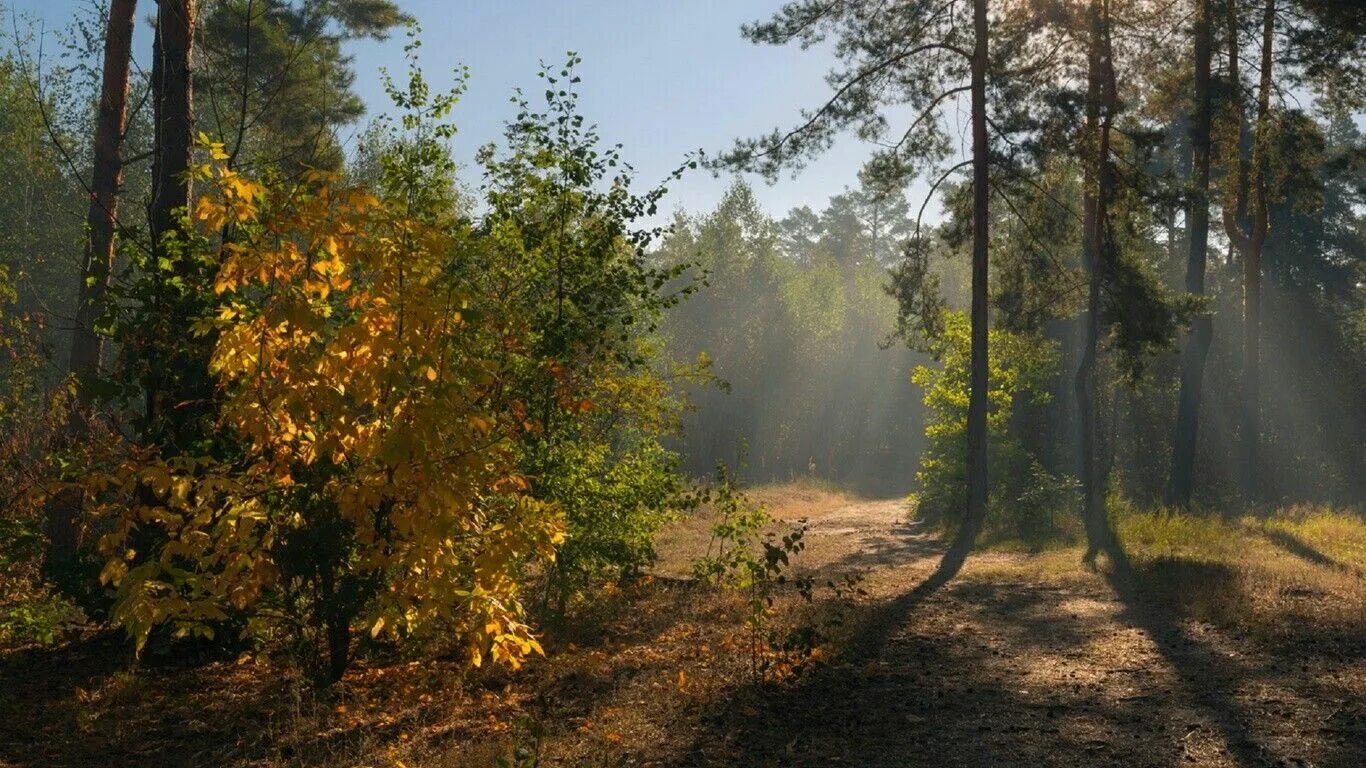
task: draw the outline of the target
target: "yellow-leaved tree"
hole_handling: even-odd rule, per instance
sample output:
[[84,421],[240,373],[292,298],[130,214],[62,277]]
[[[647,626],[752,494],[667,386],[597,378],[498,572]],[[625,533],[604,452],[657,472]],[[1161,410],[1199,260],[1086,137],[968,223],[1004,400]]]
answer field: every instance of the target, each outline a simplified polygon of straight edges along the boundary
[[515,665],[539,647],[524,620],[518,593],[527,564],[552,559],[563,528],[556,506],[531,499],[516,466],[515,441],[525,426],[507,385],[527,328],[518,317],[486,312],[449,277],[452,260],[473,259],[486,242],[457,220],[413,215],[404,200],[381,199],[320,173],[293,183],[263,185],[226,167],[222,147],[201,139],[213,161],[195,170],[204,190],[189,213],[200,248],[216,258],[216,312],[185,331],[214,338],[210,369],[218,389],[220,442],[232,447],[215,456],[158,456],[154,448],[132,448],[86,482],[93,515],[103,518],[104,580],[119,590],[113,616],[141,644],[158,624],[205,635],[236,621],[249,632],[284,632],[329,655],[322,672],[336,680],[347,667],[352,627],[399,636],[456,637],[475,666],[487,658]]

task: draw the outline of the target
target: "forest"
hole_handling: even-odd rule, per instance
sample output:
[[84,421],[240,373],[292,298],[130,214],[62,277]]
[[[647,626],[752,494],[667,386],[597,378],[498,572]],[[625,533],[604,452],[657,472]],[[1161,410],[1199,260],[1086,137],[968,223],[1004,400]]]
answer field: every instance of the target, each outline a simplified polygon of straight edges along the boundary
[[[425,0],[0,0],[0,604],[0,766],[614,767],[736,766],[1366,766],[1366,6],[1354,0],[766,0],[669,6],[678,37],[712,41],[690,55],[739,63],[737,49],[791,56],[772,70],[742,66],[697,91],[676,85],[707,70],[655,39],[647,2],[430,3]],[[477,37],[519,78],[490,116],[460,45]],[[616,136],[625,109],[715,128],[725,141],[694,147],[685,124],[634,147]],[[595,55],[631,59],[636,88],[608,101],[593,84]],[[520,60],[523,43],[565,28],[585,41]],[[800,60],[825,74],[789,104]],[[764,128],[735,130],[726,110],[757,116]]]

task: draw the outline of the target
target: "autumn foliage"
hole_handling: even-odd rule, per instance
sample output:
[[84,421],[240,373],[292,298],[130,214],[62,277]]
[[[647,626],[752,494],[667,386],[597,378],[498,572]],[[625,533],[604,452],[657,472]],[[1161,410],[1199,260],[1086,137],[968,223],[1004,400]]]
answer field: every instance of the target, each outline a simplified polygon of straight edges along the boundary
[[521,618],[518,571],[529,561],[550,559],[563,531],[555,506],[529,498],[511,449],[522,426],[519,404],[505,396],[509,368],[525,330],[512,318],[479,312],[448,278],[444,263],[474,245],[460,232],[407,217],[399,207],[319,173],[291,186],[265,186],[224,167],[222,148],[214,145],[212,163],[196,170],[207,184],[190,217],[205,243],[227,228],[212,289],[219,298],[217,314],[196,321],[192,333],[215,338],[210,366],[220,397],[220,429],[239,446],[232,457],[159,456],[152,448],[132,449],[124,460],[86,480],[100,515],[113,521],[98,546],[108,559],[102,577],[119,589],[114,618],[142,642],[159,622],[207,636],[216,623],[240,614],[259,626],[281,621],[326,632],[332,649],[356,618],[374,635],[410,636],[454,632],[476,666],[486,656],[513,664],[538,647]]
[[139,651],[157,635],[192,636],[218,644],[253,643],[289,650],[322,681],[339,679],[350,663],[356,629],[375,642],[453,648],[473,667],[489,661],[516,666],[540,649],[525,608],[529,598],[555,598],[561,610],[596,584],[637,573],[653,557],[652,538],[672,510],[689,503],[675,458],[660,440],[675,427],[681,403],[667,379],[689,371],[661,364],[652,334],[659,315],[689,288],[677,285],[678,268],[657,272],[643,255],[653,234],[633,224],[653,212],[663,187],[637,197],[617,148],[598,149],[599,136],[577,113],[571,68],[545,69],[546,109],[536,112],[524,99],[502,146],[481,150],[483,210],[475,215],[446,145],[456,128],[444,121],[462,89],[433,93],[415,64],[416,40],[407,49],[413,65],[406,85],[385,82],[400,117],[372,128],[350,177],[313,170],[292,176],[242,171],[224,145],[200,134],[192,203],[158,257],[135,260],[114,325],[124,383],[113,387],[98,411],[115,424],[130,416],[135,435],[106,429],[54,484],[82,494],[85,541],[101,562],[99,581],[114,592],[108,615],[131,635]]

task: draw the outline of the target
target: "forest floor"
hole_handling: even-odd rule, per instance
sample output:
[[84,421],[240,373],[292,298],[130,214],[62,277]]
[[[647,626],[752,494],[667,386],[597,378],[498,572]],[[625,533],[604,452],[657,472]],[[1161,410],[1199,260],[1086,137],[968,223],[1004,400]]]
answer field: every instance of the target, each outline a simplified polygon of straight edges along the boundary
[[219,660],[150,658],[133,674],[119,637],[93,633],[56,646],[0,650],[0,766],[490,766],[519,747],[526,755],[516,766],[1141,766],[1312,766],[1358,768],[1366,764],[1366,525],[1357,516],[1293,513],[1269,521],[1142,517],[1121,526],[1134,566],[1126,576],[1081,568],[1077,548],[995,549],[974,555],[957,578],[935,591],[914,590],[932,571],[943,548],[938,537],[913,525],[902,501],[857,499],[820,487],[799,485],[758,490],[776,517],[809,525],[795,568],[822,576],[861,572],[863,597],[809,605],[787,594],[768,623],[775,627],[815,626],[836,613],[848,618],[796,673],[779,664],[755,674],[744,600],[683,578],[709,541],[705,518],[678,523],[665,535],[658,572],[587,607],[571,624],[546,627],[546,657],[517,672],[493,670],[462,676],[456,662],[371,658],[327,694],[314,694],[280,664],[249,656]]

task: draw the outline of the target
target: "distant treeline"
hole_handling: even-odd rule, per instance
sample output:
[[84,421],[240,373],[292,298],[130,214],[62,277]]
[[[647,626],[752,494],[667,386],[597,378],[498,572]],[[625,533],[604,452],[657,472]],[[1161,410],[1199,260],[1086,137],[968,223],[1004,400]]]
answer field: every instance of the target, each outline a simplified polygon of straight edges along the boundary
[[[665,317],[667,351],[678,361],[705,357],[717,382],[692,389],[680,447],[688,473],[701,475],[723,460],[755,483],[807,476],[826,479],[875,494],[916,490],[929,412],[911,378],[916,365],[936,366],[932,355],[892,338],[898,303],[884,290],[916,223],[903,198],[861,189],[834,196],[824,211],[796,208],[779,221],[764,215],[747,185],[736,182],[713,212],[680,216],[656,256],[669,265],[689,264],[693,278],[705,277],[708,285]],[[1351,120],[1335,119],[1322,126],[1324,162],[1299,194],[1288,198],[1274,211],[1284,223],[1267,240],[1260,477],[1264,498],[1282,501],[1326,500],[1351,503],[1366,498],[1366,347],[1360,310],[1361,217],[1353,208],[1352,159],[1361,152],[1361,136]],[[1054,346],[1055,357],[1047,387],[1017,401],[1009,431],[1044,468],[1058,476],[1080,475],[1074,383],[1082,342],[1081,295],[1058,274],[1041,281],[1037,273],[1040,246],[1008,211],[1001,211],[993,272],[992,323]],[[1241,263],[1225,249],[1210,260],[1208,309],[1214,322],[1196,466],[1197,498],[1213,505],[1235,496],[1242,378]],[[1178,351],[1168,349],[1131,371],[1115,371],[1127,383],[1114,389],[1105,406],[1115,418],[1105,445],[1123,493],[1144,501],[1161,501],[1167,481],[1180,374]],[[1180,289],[1187,245],[1180,218],[1152,221],[1141,267],[1174,296]],[[967,259],[953,233],[964,225],[952,218],[940,228],[930,264],[948,310],[965,310],[967,302]],[[1076,243],[1063,237],[1051,244],[1068,270],[1081,270]],[[1047,282],[1060,286],[1058,300],[1043,302]]]
[[704,475],[720,460],[736,467],[747,480],[761,482],[812,476],[879,493],[903,492],[912,486],[924,440],[924,412],[919,391],[909,383],[913,368],[931,359],[898,343],[884,349],[898,306],[882,287],[912,223],[904,198],[855,190],[833,197],[823,212],[799,207],[777,222],[761,212],[750,187],[737,182],[710,214],[681,215],[656,256],[668,264],[689,264],[692,278],[705,278],[707,285],[666,316],[664,328],[668,350],[675,359],[689,361],[705,355],[717,381],[689,393],[694,409],[684,417],[683,453],[687,472]]

